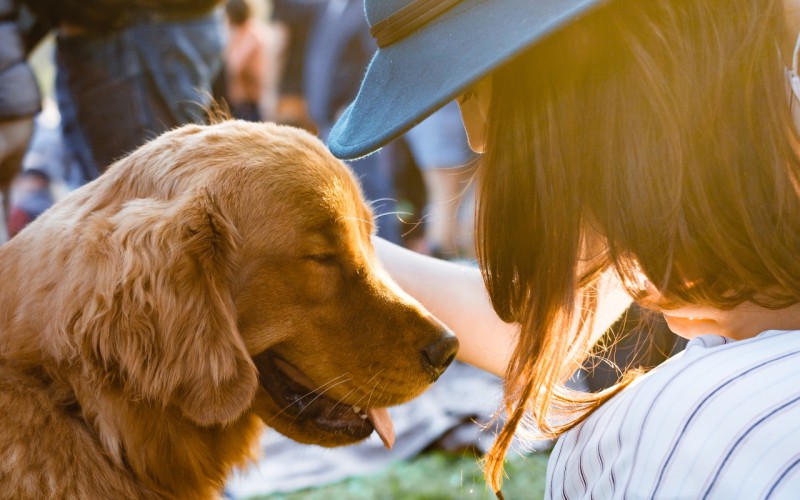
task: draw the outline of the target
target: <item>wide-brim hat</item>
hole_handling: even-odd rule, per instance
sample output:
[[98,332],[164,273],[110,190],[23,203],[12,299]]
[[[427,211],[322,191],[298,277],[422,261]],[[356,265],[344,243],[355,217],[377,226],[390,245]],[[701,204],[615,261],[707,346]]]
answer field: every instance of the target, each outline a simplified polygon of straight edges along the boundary
[[462,92],[476,81],[523,50],[606,2],[600,0],[365,0],[366,17],[379,46],[369,65],[356,98],[335,123],[328,139],[329,149],[339,158],[352,159],[369,154],[401,135]]

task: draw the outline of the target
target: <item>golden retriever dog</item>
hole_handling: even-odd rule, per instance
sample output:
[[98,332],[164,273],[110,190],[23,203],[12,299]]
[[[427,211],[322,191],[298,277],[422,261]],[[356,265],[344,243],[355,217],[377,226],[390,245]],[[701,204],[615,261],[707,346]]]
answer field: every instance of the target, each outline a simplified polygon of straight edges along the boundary
[[218,497],[231,470],[256,456],[259,435],[265,425],[301,442],[337,447],[364,439],[375,430],[389,447],[394,437],[386,408],[417,396],[443,372],[458,350],[456,338],[389,280],[378,264],[371,242],[375,222],[351,172],[314,137],[295,128],[230,121],[210,126],[187,126],[164,134],[113,165],[102,177],[67,196],[0,249],[0,498],[66,498],[85,499],[166,498],[192,499]]

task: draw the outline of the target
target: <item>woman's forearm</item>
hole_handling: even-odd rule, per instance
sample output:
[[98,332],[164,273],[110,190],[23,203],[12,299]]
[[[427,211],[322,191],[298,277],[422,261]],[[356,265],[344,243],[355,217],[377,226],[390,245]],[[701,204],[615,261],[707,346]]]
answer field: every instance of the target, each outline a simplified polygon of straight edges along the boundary
[[480,272],[477,268],[452,263],[422,255],[375,237],[375,247],[383,266],[398,285],[417,300],[456,334],[460,342],[458,359],[498,375],[504,374],[518,334],[518,327],[504,322],[496,315],[489,301]]

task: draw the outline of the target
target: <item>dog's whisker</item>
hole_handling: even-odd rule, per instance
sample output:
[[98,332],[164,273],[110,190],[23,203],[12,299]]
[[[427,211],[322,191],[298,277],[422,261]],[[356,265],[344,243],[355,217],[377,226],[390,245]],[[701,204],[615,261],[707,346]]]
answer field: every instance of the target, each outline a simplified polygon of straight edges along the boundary
[[379,399],[380,398],[382,398],[386,392],[387,385],[383,385],[380,389]]
[[368,384],[385,370],[385,368],[380,370],[375,374],[364,384],[362,386],[356,387],[351,390],[334,405],[334,409],[338,406],[347,406],[369,408],[369,402],[365,405],[361,405],[361,402],[370,394],[368,393],[364,394],[357,400],[351,405],[346,405],[341,401],[348,398],[348,396],[362,387]]
[[397,200],[393,198],[390,198],[386,197],[384,198],[380,198],[368,201],[366,202],[367,206],[371,208],[375,205],[382,202],[396,202]]
[[[367,385],[384,371],[385,371],[385,368],[379,371],[370,378],[364,385]],[[359,398],[354,404],[349,406],[360,406],[361,401],[368,395],[368,392]],[[361,388],[360,387],[356,387],[347,393],[342,399],[346,399],[350,394]],[[341,401],[336,404],[338,405],[342,404]],[[368,403],[365,407],[369,407]]]
[[350,217],[344,217],[340,219],[342,220],[355,221],[368,223],[372,221],[360,217],[352,216]]
[[372,397],[379,383],[379,381],[376,381],[374,386],[373,387],[369,392],[369,397],[368,397],[366,406],[369,407],[371,406]]
[[[352,379],[346,379],[348,380],[343,380],[335,384],[331,385],[322,391],[317,393],[314,398],[313,397],[309,403],[309,404],[312,403],[324,395],[324,393],[336,386],[340,385],[347,382]],[[313,391],[313,392],[308,394],[310,394],[316,392],[317,391]],[[302,410],[297,414],[302,413]]]
[[425,218],[424,216],[414,223],[412,225],[407,231],[402,234],[403,238],[407,236],[415,230],[424,222]]
[[[376,379],[375,384],[372,388],[367,394],[368,397],[366,405],[369,408],[371,405],[372,397],[375,391],[375,390],[380,382],[381,381]],[[376,377],[372,377],[365,385],[367,385],[371,380],[375,378]]]
[[[326,383],[321,385],[316,390],[312,390],[301,396],[301,399],[316,393],[316,395],[309,403],[314,401],[324,394],[328,390],[338,385],[351,381],[352,377],[337,381],[339,379],[348,375],[346,373],[338,376]],[[272,416],[270,420],[282,414],[293,405],[290,403],[281,408],[276,414]],[[298,414],[293,420],[297,418]],[[321,388],[325,387],[325,389]],[[318,391],[322,390],[322,392]]]
[[339,376],[335,377],[327,382],[313,389],[309,389],[309,391],[300,397],[303,398],[311,395],[317,393],[321,394],[336,385],[340,383],[346,382],[350,380],[336,381],[347,376],[347,374],[340,374]]
[[[342,401],[355,392],[359,390],[363,386],[357,386],[352,389],[346,394],[337,402],[335,406],[339,406],[344,404]],[[361,406],[360,402],[364,399],[365,395],[363,395],[357,400],[356,400],[354,404],[347,406]],[[368,384],[374,377],[374,376],[367,382]]]
[[306,395],[316,392],[324,391],[327,390],[326,386],[327,386],[334,383],[339,379],[346,377],[349,374],[340,374],[339,376],[335,377],[327,382],[318,386],[318,387],[312,390],[307,394]]
[[408,216],[413,215],[413,213],[404,211],[390,211],[388,212],[383,212],[375,215],[374,217],[376,220],[384,217],[393,215],[398,216],[397,218],[405,223],[405,220],[401,216]]
[[342,404],[342,400],[344,400],[359,389],[361,387],[354,387],[354,388],[347,392],[340,400],[337,404],[337,405]]
[[[327,388],[322,392],[318,393],[313,399],[306,404],[310,404],[312,403],[324,395],[324,391],[325,392],[340,384],[348,382],[348,381],[352,379],[346,379],[348,380],[343,380],[332,385]],[[294,420],[301,415],[303,410],[300,410],[293,420]]]
[[350,377],[344,380],[339,380],[346,377],[350,374],[342,374],[325,383],[320,385],[316,388],[310,390],[301,397],[306,397],[316,393],[316,394],[321,395],[330,389],[342,383],[345,383],[353,379]]

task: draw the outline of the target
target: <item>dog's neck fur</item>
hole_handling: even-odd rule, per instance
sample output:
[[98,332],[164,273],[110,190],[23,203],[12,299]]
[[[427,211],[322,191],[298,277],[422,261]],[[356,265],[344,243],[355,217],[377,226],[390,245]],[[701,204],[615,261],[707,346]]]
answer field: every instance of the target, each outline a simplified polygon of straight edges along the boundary
[[[255,448],[264,423],[253,413],[248,411],[230,424],[202,427],[188,420],[180,411],[127,395],[116,380],[96,379],[79,362],[79,347],[68,332],[69,326],[57,329],[54,325],[69,325],[65,318],[53,318],[52,304],[60,291],[57,284],[41,282],[41,273],[37,273],[34,280],[27,280],[21,271],[35,255],[22,255],[12,250],[15,244],[23,244],[24,235],[0,248],[0,283],[25,283],[29,286],[53,290],[51,301],[37,293],[38,303],[30,303],[13,287],[0,287],[0,381],[14,379],[14,385],[22,387],[40,407],[35,411],[51,416],[50,430],[56,429],[56,433],[80,433],[80,444],[94,449],[82,451],[106,459],[91,471],[99,483],[105,481],[109,492],[124,498],[130,495],[143,498],[218,498],[226,480],[234,468],[255,457]],[[47,472],[68,471],[71,465],[64,463],[47,468]],[[0,442],[0,452],[14,444]],[[0,383],[0,393],[7,385]],[[32,426],[26,433],[36,432]],[[64,478],[54,477],[56,483]]]
[[[255,448],[263,425],[258,417],[248,412],[230,425],[202,428],[189,421],[172,408],[160,409],[141,402],[132,402],[120,393],[106,390],[84,407],[84,418],[92,423],[98,438],[118,467],[128,468],[144,484],[163,495],[174,495],[181,498],[211,498],[219,495],[226,480],[234,468],[255,457]],[[233,432],[242,439],[234,443],[222,435]],[[242,455],[242,448],[250,450],[250,455]]]

